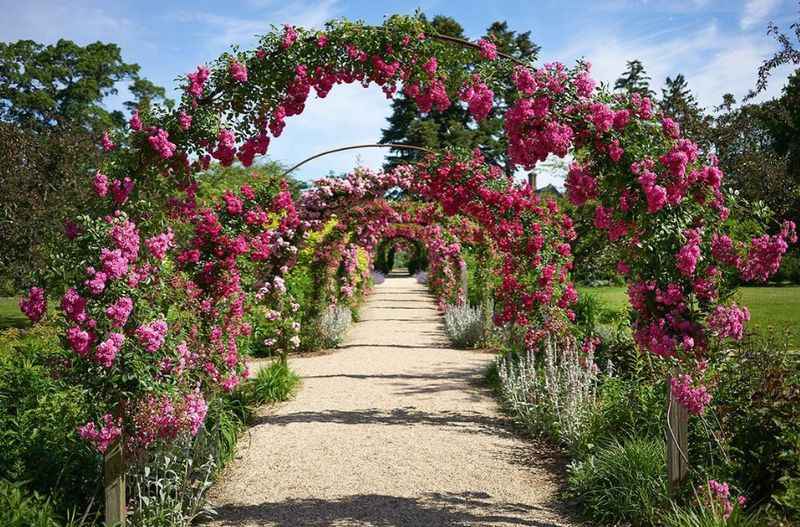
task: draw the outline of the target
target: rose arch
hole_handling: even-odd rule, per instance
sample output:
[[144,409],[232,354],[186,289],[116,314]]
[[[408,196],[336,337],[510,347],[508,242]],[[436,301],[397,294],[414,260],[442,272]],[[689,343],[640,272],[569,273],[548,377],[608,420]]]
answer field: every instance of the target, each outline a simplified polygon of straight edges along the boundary
[[[723,175],[714,157],[683,136],[674,120],[656,115],[647,97],[614,95],[596,87],[587,62],[568,68],[555,62],[536,68],[499,54],[491,41],[471,43],[437,35],[421,18],[393,16],[378,28],[348,21],[332,21],[319,31],[286,26],[263,37],[255,50],[235,50],[185,76],[183,99],[176,109],[155,108],[148,114],[133,113],[127,134],[103,135],[97,171],[87,183],[87,213],[68,222],[65,244],[20,305],[34,322],[46,315],[46,298],[59,297],[58,319],[67,351],[63,372],[97,396],[97,418],[79,431],[103,453],[122,438],[128,455],[139,456],[154,444],[202,429],[209,397],[235,388],[248,371],[239,347],[254,336],[285,353],[301,345],[301,322],[290,317],[297,299],[286,297],[285,277],[298,258],[315,259],[321,281],[333,267],[353,265],[359,254],[371,255],[379,239],[406,222],[383,194],[395,187],[430,208],[429,220],[407,222],[422,230],[431,262],[453,257],[465,236],[491,247],[499,257],[494,316],[497,326],[514,326],[530,349],[537,349],[545,338],[568,338],[577,293],[571,282],[573,223],[554,200],[541,198],[476,152],[445,149],[389,172],[356,171],[345,178],[323,179],[298,200],[281,178],[265,178],[226,192],[213,207],[198,206],[198,177],[213,163],[251,165],[283,131],[289,117],[302,113],[311,93],[323,99],[338,84],[378,85],[390,98],[400,91],[424,113],[442,111],[454,104],[465,104],[477,122],[492,112],[493,91],[510,78],[516,101],[505,111],[503,132],[512,164],[529,171],[550,155],[573,158],[565,184],[570,202],[594,210],[594,225],[623,251],[617,268],[626,278],[632,308],[635,339],[641,350],[668,362],[674,370],[672,393],[691,413],[700,413],[712,395],[702,381],[712,338],[741,338],[746,310],[728,302],[732,276],[764,280],[776,272],[788,243],[796,241],[794,225],[786,222],[778,232],[735,241],[725,228],[732,201],[722,188]],[[257,307],[265,312],[263,327],[253,327],[245,315]],[[459,231],[448,218],[468,219],[472,233]],[[309,239],[315,240],[318,253],[308,255]]]

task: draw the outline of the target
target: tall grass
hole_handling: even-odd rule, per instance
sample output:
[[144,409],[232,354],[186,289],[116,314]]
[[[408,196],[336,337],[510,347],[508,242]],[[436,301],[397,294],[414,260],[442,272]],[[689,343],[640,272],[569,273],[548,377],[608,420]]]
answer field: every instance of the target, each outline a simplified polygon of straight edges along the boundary
[[289,368],[288,364],[279,361],[272,364],[268,367],[261,368],[253,379],[249,381],[251,393],[249,398],[251,403],[259,405],[270,403],[285,401],[289,399],[297,387],[300,380],[298,376]]
[[623,442],[614,442],[598,450],[595,455],[582,462],[575,463],[570,467],[569,484],[571,491],[581,504],[582,511],[595,522],[612,524],[621,521],[639,525],[657,524],[667,500],[668,492],[666,478],[665,448],[663,440],[639,438],[632,438]]

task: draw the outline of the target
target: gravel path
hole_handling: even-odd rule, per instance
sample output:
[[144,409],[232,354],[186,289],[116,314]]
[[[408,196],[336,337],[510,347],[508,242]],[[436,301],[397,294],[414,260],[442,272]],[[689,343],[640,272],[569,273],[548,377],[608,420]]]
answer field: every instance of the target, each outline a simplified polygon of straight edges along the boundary
[[424,287],[407,277],[391,277],[377,287],[361,311],[362,321],[354,325],[340,349],[330,354],[291,359],[291,366],[303,377],[302,386],[294,400],[262,412],[248,435],[241,440],[238,457],[225,470],[221,481],[211,492],[218,515],[212,526],[555,526],[569,525],[560,513],[556,494],[558,461],[512,433],[508,420],[499,414],[495,400],[482,383],[483,372],[493,356],[481,352],[450,349],[434,304]]

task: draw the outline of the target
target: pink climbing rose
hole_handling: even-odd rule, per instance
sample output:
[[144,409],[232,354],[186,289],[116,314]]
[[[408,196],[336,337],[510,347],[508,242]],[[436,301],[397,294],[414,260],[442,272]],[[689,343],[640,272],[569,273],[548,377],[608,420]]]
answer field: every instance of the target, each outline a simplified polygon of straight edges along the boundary
[[111,333],[106,340],[100,343],[96,348],[95,357],[96,361],[105,368],[110,368],[112,367],[116,357],[125,341],[125,337],[120,333]]
[[183,111],[181,111],[178,118],[179,125],[182,130],[186,131],[191,127],[192,123],[192,116]]
[[148,323],[144,324],[138,327],[135,332],[136,337],[149,353],[153,353],[159,350],[164,343],[168,327],[166,322],[162,319],[158,319]]
[[153,149],[164,159],[169,159],[175,154],[176,145],[169,141],[169,135],[167,131],[159,128],[156,128],[152,135],[148,136],[148,141]]
[[121,423],[120,419],[114,420],[111,414],[105,414],[102,418],[102,424],[98,425],[93,422],[89,422],[78,428],[78,432],[81,438],[93,444],[101,454],[104,454],[108,449],[120,436],[122,432]]
[[478,42],[478,48],[479,46],[481,56],[488,60],[492,61],[496,59],[498,55],[497,48],[495,44],[489,40],[485,39],[480,39]]
[[110,305],[106,308],[105,312],[113,327],[121,328],[125,325],[133,309],[134,305],[132,299],[126,296],[120,298],[114,303]]
[[38,322],[45,314],[47,307],[47,302],[44,289],[37,287],[33,287],[29,290],[27,295],[22,297],[19,301],[20,310],[34,323]]
[[229,72],[232,78],[241,83],[246,83],[248,80],[248,71],[246,65],[243,64],[235,60],[232,60],[229,65]]
[[728,306],[718,305],[708,317],[708,324],[718,337],[723,338],[729,337],[738,341],[742,339],[744,335],[744,326],[746,322],[750,320],[750,314],[747,307],[740,307],[735,304]]

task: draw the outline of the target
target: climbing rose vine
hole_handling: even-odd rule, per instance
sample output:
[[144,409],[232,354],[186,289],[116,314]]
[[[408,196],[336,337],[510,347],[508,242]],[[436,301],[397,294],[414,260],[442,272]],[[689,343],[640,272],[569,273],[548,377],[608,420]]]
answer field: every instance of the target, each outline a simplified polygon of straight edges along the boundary
[[[185,75],[183,98],[176,109],[155,108],[135,112],[125,133],[104,133],[99,141],[99,164],[86,183],[87,200],[95,214],[69,220],[63,250],[19,304],[34,323],[47,316],[47,298],[55,299],[65,347],[73,353],[66,372],[97,396],[96,419],[81,427],[79,434],[102,451],[121,436],[132,451],[199,431],[206,412],[206,400],[219,391],[232,391],[248,373],[239,348],[253,336],[246,315],[258,305],[276,322],[263,342],[284,339],[281,348],[294,347],[299,330],[289,313],[294,302],[284,296],[284,282],[309,231],[332,225],[317,261],[322,269],[340,260],[348,277],[360,251],[369,252],[389,229],[402,223],[404,213],[382,199],[394,187],[438,207],[444,217],[462,217],[477,225],[500,258],[496,322],[524,328],[526,345],[537,350],[544,336],[568,333],[576,291],[571,282],[573,222],[554,201],[541,199],[494,167],[477,152],[445,151],[390,173],[357,172],[344,179],[323,179],[297,205],[281,180],[230,189],[210,206],[198,204],[198,177],[214,163],[251,165],[283,131],[289,118],[303,112],[310,96],[323,98],[339,84],[376,85],[390,98],[400,90],[424,113],[444,111],[460,99],[478,122],[495,110],[502,111],[509,158],[514,165],[530,170],[550,156],[574,157],[565,185],[571,202],[592,211],[594,226],[623,252],[618,266],[629,284],[635,339],[641,349],[671,362],[679,372],[671,386],[677,398],[696,414],[709,402],[710,391],[703,386],[704,366],[712,338],[741,338],[749,312],[724,302],[734,273],[746,280],[765,280],[777,270],[783,253],[797,238],[793,223],[744,241],[734,239],[724,230],[733,202],[723,191],[723,175],[713,156],[705,154],[667,117],[657,115],[648,97],[611,94],[597,88],[585,62],[569,68],[555,62],[536,69],[507,59],[490,40],[460,47],[437,37],[423,19],[394,16],[378,28],[340,20],[315,31],[286,26],[263,36],[254,50],[229,52]],[[458,260],[460,236],[421,222],[434,263]],[[506,79],[515,87],[508,110],[493,108],[493,94],[506,89]],[[441,276],[453,281],[454,267],[443,266]],[[339,293],[347,295],[354,283],[339,282]]]

